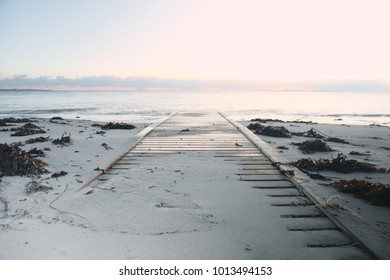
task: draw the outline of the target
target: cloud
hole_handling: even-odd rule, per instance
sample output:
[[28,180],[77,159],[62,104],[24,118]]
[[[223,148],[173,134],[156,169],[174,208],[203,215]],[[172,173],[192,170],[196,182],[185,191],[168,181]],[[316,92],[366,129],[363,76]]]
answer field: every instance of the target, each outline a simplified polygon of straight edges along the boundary
[[121,78],[114,76],[88,76],[75,78],[71,78],[60,76],[54,77],[44,76],[33,78],[26,75],[16,75],[12,77],[0,79],[0,88],[28,88],[35,89],[39,88],[46,89],[123,89],[146,90],[154,89],[181,90],[200,90],[204,89],[223,90],[305,90],[328,91],[348,91],[367,92],[374,91],[390,92],[390,83],[382,80],[325,80],[298,82],[285,82],[279,81],[269,82],[250,80],[245,81],[209,80],[201,80],[189,79],[185,80],[175,79],[163,79],[152,77],[131,77]]
[[35,88],[39,87],[46,88],[53,88],[53,89],[61,87],[78,88],[99,88],[103,87],[118,88],[133,88],[141,90],[146,89],[161,88],[168,89],[195,90],[204,88],[235,89],[243,89],[250,85],[246,84],[248,83],[236,81],[216,81],[194,80],[164,79],[149,77],[133,77],[121,78],[113,76],[90,76],[75,78],[70,78],[59,76],[54,78],[45,76],[34,78],[29,77],[26,75],[16,75],[11,78],[0,79],[0,88]]
[[324,80],[323,81],[319,81],[309,82],[305,84],[313,90],[334,91],[345,91],[368,92],[390,92],[390,83],[386,81],[380,80]]

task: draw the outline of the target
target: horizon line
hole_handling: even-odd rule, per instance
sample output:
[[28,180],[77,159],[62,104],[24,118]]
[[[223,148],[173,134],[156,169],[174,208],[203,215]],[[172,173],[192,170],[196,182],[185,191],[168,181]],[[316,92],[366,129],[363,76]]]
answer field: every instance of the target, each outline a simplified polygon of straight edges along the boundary
[[82,91],[89,90],[102,91],[106,90],[115,91],[276,91],[301,91],[344,92],[344,91],[361,92],[390,92],[390,81],[387,79],[325,79],[294,81],[288,81],[234,80],[208,80],[186,79],[167,79],[152,77],[133,77],[121,78],[114,76],[87,76],[75,78],[69,78],[62,76],[52,77],[44,76],[33,78],[26,75],[16,75],[11,78],[0,78],[0,89],[7,90],[41,90],[70,91]]
[[0,91],[27,91],[25,92],[31,91],[54,92],[74,92],[81,91],[79,92],[88,91],[100,91],[102,92],[107,91],[138,92],[142,91],[143,92],[188,92],[192,91],[197,92],[354,92],[353,90],[321,89],[216,89],[212,90],[206,89],[157,89],[159,88],[153,89],[125,89],[121,88],[103,89],[99,88],[93,89],[89,89],[85,88],[85,89],[80,88],[76,89],[59,89],[27,88],[0,88]]

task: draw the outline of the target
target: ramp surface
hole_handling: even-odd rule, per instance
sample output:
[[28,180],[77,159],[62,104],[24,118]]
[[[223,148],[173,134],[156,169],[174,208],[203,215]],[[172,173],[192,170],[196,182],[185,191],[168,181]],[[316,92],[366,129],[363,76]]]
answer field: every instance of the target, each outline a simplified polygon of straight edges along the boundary
[[[123,245],[132,252],[132,257],[143,259],[357,259],[366,259],[371,257],[362,251],[353,240],[347,236],[306,196],[245,136],[235,127],[219,114],[178,113],[152,130],[138,144],[119,159],[102,175],[96,178],[85,190],[93,189],[95,195],[99,198],[102,215],[101,223],[89,226],[118,232],[130,238],[131,242]],[[103,198],[108,195],[115,196],[115,204],[107,205]],[[109,216],[106,212],[115,213]],[[114,190],[109,192],[103,190]]]

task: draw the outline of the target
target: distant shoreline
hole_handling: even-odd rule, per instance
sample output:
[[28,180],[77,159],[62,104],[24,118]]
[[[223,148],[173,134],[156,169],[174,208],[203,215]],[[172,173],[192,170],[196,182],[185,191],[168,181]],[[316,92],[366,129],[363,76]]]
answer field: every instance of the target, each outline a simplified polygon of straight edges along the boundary
[[0,87],[0,91],[54,91],[50,89],[18,89],[14,88],[8,89],[1,89]]

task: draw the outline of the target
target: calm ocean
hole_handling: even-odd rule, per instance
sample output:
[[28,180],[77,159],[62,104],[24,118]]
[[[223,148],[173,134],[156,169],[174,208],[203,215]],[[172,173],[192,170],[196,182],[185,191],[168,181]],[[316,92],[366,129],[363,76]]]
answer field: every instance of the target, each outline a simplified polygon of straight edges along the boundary
[[92,120],[105,121],[148,122],[155,120],[165,114],[175,111],[207,112],[212,111],[223,112],[237,120],[242,120],[256,117],[269,118],[278,118],[284,120],[308,120],[331,123],[338,122],[353,124],[390,124],[390,93],[321,92],[259,92],[253,91],[193,92],[123,91],[0,91],[0,117],[47,117],[60,116],[64,118],[74,118],[78,117]]

